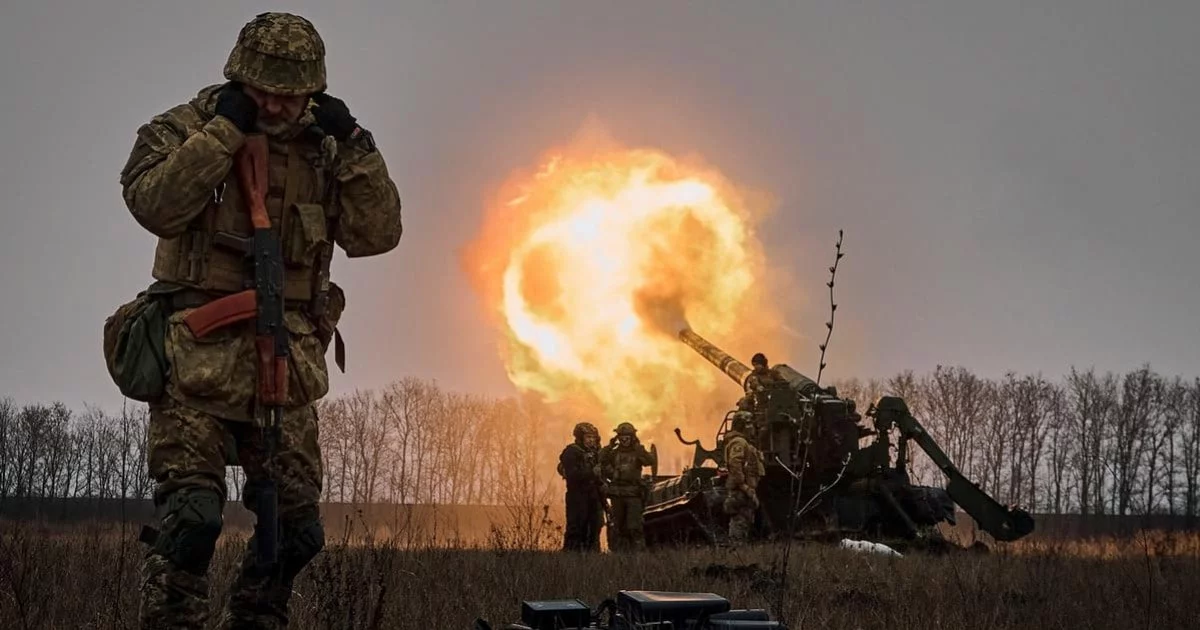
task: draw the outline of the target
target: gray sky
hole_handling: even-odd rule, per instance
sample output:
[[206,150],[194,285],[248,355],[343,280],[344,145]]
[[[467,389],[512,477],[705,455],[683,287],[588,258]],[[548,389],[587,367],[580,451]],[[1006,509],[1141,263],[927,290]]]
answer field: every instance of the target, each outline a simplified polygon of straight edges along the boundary
[[[566,140],[593,114],[622,142],[702,155],[738,183],[767,190],[780,202],[763,235],[774,262],[794,275],[809,303],[792,311],[792,327],[816,335],[825,319],[824,284],[837,229],[847,230],[831,375],[888,375],[905,367],[924,372],[938,363],[965,365],[987,375],[1041,371],[1055,379],[1074,365],[1125,371],[1147,361],[1165,374],[1200,375],[1200,280],[1200,125],[1194,120],[1200,98],[1200,3],[1194,1],[922,2],[473,2],[166,2],[37,0],[0,8],[0,201],[4,223],[0,235],[0,395],[115,408],[121,401],[103,366],[100,337],[104,317],[148,283],[155,239],[136,225],[122,203],[117,180],[138,125],[216,81],[239,28],[259,10],[293,10],[315,21],[329,48],[330,87],[374,133],[403,196],[406,232],[398,250],[381,258],[335,261],[334,274],[351,301],[344,322],[350,371],[334,376],[335,391],[378,386],[405,375],[423,376],[460,390],[500,394],[509,390],[489,328],[458,264],[459,249],[475,234],[486,197],[514,169],[529,167],[543,149]],[[794,357],[778,357],[802,368],[816,363],[815,342]]]

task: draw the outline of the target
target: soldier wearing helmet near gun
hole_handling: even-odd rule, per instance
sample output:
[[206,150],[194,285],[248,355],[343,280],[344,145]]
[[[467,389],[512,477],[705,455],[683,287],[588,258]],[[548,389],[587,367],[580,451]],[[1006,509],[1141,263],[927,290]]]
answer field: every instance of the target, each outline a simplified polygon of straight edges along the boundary
[[[334,244],[352,258],[383,254],[395,248],[402,234],[400,197],[369,132],[360,126],[344,101],[326,93],[325,44],[309,20],[287,13],[262,13],[243,27],[224,67],[225,84],[204,87],[194,98],[157,116],[138,130],[135,144],[120,177],[125,202],[137,222],[159,238],[152,273],[157,282],[146,291],[168,304],[164,345],[168,366],[164,395],[150,404],[148,467],[157,484],[154,493],[159,531],[144,538],[151,546],[145,558],[140,616],[142,628],[202,628],[208,616],[208,568],[222,525],[227,445],[248,476],[243,503],[258,514],[264,479],[274,482],[279,532],[276,561],[265,567],[255,552],[257,537],[251,540],[222,619],[223,628],[285,628],[293,580],[324,546],[324,532],[317,507],[322,487],[322,462],[314,403],[329,391],[325,351],[334,340],[339,367],[343,365],[341,340],[336,328],[346,301],[340,289],[328,279]],[[278,431],[271,432],[274,457],[264,455],[265,430],[258,424],[263,386],[258,380],[255,316],[205,308],[256,285],[252,239],[274,231],[281,252],[285,363],[274,364],[285,376],[271,385],[284,393]],[[265,180],[244,190],[243,146],[261,148],[265,133]],[[248,217],[251,194],[261,187],[270,229]]]
[[747,438],[747,433],[751,428],[751,413],[739,411],[733,414],[730,429],[724,436],[725,447],[723,455],[728,474],[726,481],[726,498],[723,505],[724,511],[729,517],[728,535],[731,543],[740,544],[748,540],[759,503],[757,495],[757,484],[765,473],[765,468],[762,453]]
[[655,450],[648,451],[637,438],[636,428],[630,422],[621,422],[615,430],[615,435],[601,453],[601,472],[607,484],[607,494],[611,502],[611,520],[608,527],[609,550],[622,551],[645,548],[643,531],[643,509],[650,489],[642,477],[642,467],[657,467],[657,454]]
[[600,531],[603,524],[604,504],[605,500],[599,462],[599,432],[592,423],[581,422],[575,425],[573,432],[574,442],[565,447],[560,456],[558,471],[566,483],[565,503],[566,521],[563,547],[564,551],[600,551]]

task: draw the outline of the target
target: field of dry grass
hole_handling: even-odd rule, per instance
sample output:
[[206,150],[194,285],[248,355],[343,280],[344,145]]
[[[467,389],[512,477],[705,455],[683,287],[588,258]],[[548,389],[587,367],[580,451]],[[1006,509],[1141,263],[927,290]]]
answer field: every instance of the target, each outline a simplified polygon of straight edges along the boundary
[[[431,545],[398,536],[383,541],[346,537],[332,541],[296,584],[294,629],[469,629],[476,616],[499,622],[517,619],[522,599],[577,597],[593,606],[622,589],[711,591],[728,597],[736,606],[767,608],[794,628],[1195,628],[1200,611],[1200,534],[1150,534],[1128,539],[1016,544],[990,553],[912,554],[899,558],[865,555],[807,543],[792,546],[783,609],[777,608],[780,580],[771,574],[779,549],[768,545],[739,549],[656,551],[630,555],[576,555],[520,548],[557,543],[555,530],[512,526],[492,532],[491,549]],[[53,529],[9,522],[0,525],[0,626],[7,628],[136,628],[139,549],[134,527]],[[212,589],[218,603],[231,581],[245,533],[232,530],[223,541],[214,563]]]

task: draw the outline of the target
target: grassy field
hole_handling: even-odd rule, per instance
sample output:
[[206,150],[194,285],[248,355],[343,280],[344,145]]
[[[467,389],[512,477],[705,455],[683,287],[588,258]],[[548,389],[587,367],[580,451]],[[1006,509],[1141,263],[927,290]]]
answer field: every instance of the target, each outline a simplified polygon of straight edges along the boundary
[[[333,540],[296,585],[293,628],[469,629],[476,616],[498,623],[518,619],[522,599],[578,597],[592,606],[622,589],[711,591],[729,598],[736,606],[765,608],[784,618],[793,630],[801,628],[1195,628],[1200,611],[1200,538],[1195,534],[1145,534],[1129,539],[1014,544],[988,553],[965,552],[942,555],[909,554],[902,558],[865,555],[812,544],[793,544],[786,584],[772,571],[779,558],[779,547],[768,545],[738,549],[656,551],[627,555],[577,555],[520,548],[557,544],[557,531],[520,525],[494,530],[486,548],[455,548],[444,539],[438,547],[399,536],[384,541],[349,537]],[[134,526],[56,528],[0,522],[0,627],[17,629],[70,628],[136,628],[139,547]],[[214,561],[212,587],[215,606],[222,602],[246,533],[228,531]]]

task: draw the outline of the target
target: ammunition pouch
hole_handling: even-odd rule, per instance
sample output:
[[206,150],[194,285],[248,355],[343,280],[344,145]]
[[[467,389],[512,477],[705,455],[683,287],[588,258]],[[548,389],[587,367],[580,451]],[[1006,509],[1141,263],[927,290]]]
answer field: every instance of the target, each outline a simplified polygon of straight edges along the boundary
[[327,233],[326,210],[321,204],[311,203],[295,203],[289,209],[288,226],[290,234],[282,239],[285,246],[283,253],[284,259],[289,265],[305,268],[315,267],[318,254],[322,248],[329,245],[329,238]]
[[124,396],[142,402],[155,402],[164,394],[169,369],[164,348],[169,310],[168,298],[155,284],[130,301],[121,305],[105,321],[103,332],[103,349],[106,365],[111,378]]

